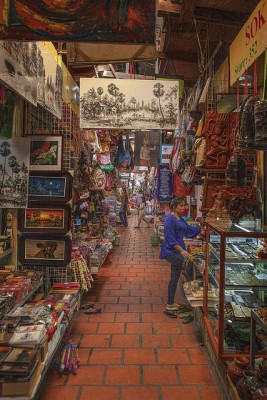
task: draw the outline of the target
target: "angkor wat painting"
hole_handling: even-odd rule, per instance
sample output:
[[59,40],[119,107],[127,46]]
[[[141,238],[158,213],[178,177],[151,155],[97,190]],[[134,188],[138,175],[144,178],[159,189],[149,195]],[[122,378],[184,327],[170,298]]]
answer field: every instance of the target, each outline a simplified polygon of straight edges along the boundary
[[81,128],[106,128],[110,129],[114,128],[133,129],[176,129],[179,112],[178,82],[170,81],[166,81],[123,79],[110,79],[80,78],[80,122]]
[[61,118],[62,106],[62,98],[63,76],[63,72],[60,66],[53,57],[51,53],[43,43],[38,43],[38,70],[37,93],[37,100],[39,104],[58,118]]
[[0,41],[0,78],[2,82],[28,101],[37,106],[37,44],[33,42]]
[[58,1],[52,0],[10,0],[10,9],[6,13],[7,17],[3,24],[0,36],[1,39],[52,41],[88,41],[92,42],[99,41],[109,42],[154,43],[155,27],[155,1],[149,0],[136,1],[124,0],[62,0]]
[[26,138],[20,138],[16,137],[9,140],[0,140],[0,207],[5,208],[26,208],[27,206],[28,178],[29,174],[29,140]]

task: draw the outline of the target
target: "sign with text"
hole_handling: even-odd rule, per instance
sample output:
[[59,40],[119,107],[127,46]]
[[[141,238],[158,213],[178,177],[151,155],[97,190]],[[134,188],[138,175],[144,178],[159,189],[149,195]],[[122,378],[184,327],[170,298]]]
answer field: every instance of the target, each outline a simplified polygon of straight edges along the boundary
[[160,163],[163,164],[169,164],[172,151],[173,145],[171,144],[161,144],[160,151]]
[[267,4],[265,0],[261,0],[247,21],[242,28],[230,47],[230,85],[233,85],[237,80],[245,71],[264,51],[267,45]]
[[158,167],[157,186],[157,197],[159,202],[166,203],[170,202],[173,190],[173,177],[171,172],[169,169],[169,165],[160,164]]

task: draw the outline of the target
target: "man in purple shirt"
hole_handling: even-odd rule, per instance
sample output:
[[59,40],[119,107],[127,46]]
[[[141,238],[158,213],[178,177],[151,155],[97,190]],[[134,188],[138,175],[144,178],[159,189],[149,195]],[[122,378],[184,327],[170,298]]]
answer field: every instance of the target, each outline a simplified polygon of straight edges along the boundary
[[160,256],[161,259],[166,259],[171,265],[171,275],[168,287],[168,300],[166,308],[166,311],[177,311],[179,308],[179,304],[174,303],[174,300],[178,282],[182,270],[184,259],[189,256],[184,242],[184,238],[194,238],[201,232],[201,228],[197,226],[192,226],[188,224],[183,220],[182,216],[184,213],[186,206],[185,198],[179,197],[173,199],[171,205],[171,213],[165,218],[164,225],[164,240],[161,247]]

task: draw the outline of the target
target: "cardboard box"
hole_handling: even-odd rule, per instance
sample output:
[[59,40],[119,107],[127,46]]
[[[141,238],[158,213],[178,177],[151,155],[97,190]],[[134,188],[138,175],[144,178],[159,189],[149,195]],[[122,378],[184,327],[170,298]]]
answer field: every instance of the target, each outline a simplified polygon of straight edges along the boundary
[[34,389],[41,375],[41,372],[43,368],[43,364],[39,362],[38,363],[30,378],[27,380],[14,381],[6,382],[1,382],[0,385],[0,390],[1,396],[30,396]]

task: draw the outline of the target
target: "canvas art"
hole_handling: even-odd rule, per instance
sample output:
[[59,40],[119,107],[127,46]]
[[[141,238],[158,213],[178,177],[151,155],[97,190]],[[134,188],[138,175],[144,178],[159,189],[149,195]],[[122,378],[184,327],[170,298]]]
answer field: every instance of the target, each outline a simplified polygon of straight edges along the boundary
[[135,166],[147,167],[151,167],[159,165],[160,154],[161,136],[161,131],[153,131],[155,132],[148,131],[144,132],[138,131],[140,132],[135,132],[135,139],[134,158],[134,162]]
[[37,105],[37,44],[33,42],[0,41],[0,73],[1,81],[25,99],[34,105]]
[[47,207],[47,205],[40,205],[20,210],[19,221],[19,228],[20,232],[25,233],[45,233],[60,234],[62,235],[67,233],[70,229],[70,223],[71,211],[69,206]]
[[3,85],[0,84],[0,136],[9,137],[10,139],[12,135],[13,123],[13,117],[15,101],[15,96],[14,92],[7,88]]
[[37,135],[35,136],[30,136],[30,171],[61,171],[62,165],[62,136],[58,136],[54,135],[48,136]]
[[55,203],[59,203],[63,204],[69,201],[71,197],[71,188],[72,178],[69,173],[59,174],[53,173],[55,174],[50,175],[44,172],[31,172],[29,179],[28,198],[30,203],[37,202],[45,202],[46,204],[49,202]]
[[35,238],[29,235],[24,235],[19,237],[19,260],[21,264],[36,265],[54,265],[61,266],[66,265],[70,262],[71,248],[71,242],[70,238],[66,237],[47,236],[43,235],[38,236],[38,238]]
[[16,137],[12,139],[0,139],[0,207],[7,208],[25,208],[27,205],[28,179],[29,173],[29,142],[27,138],[20,138]]
[[113,129],[117,128],[128,129],[173,129],[177,127],[177,121],[179,113],[179,105],[178,82],[168,81],[143,80],[125,79],[108,79],[80,78],[80,124],[81,128],[104,128]]
[[9,19],[2,25],[8,25],[1,32],[1,38],[7,39],[60,41],[91,41],[153,43],[155,34],[155,1],[147,0],[139,1],[117,0],[80,0],[72,1],[66,0],[58,1],[48,0],[44,1],[30,0],[10,0]]
[[37,100],[39,104],[58,118],[61,118],[62,102],[63,73],[61,66],[57,62],[47,47],[42,43],[38,43],[38,65],[37,74],[38,78],[37,83]]

